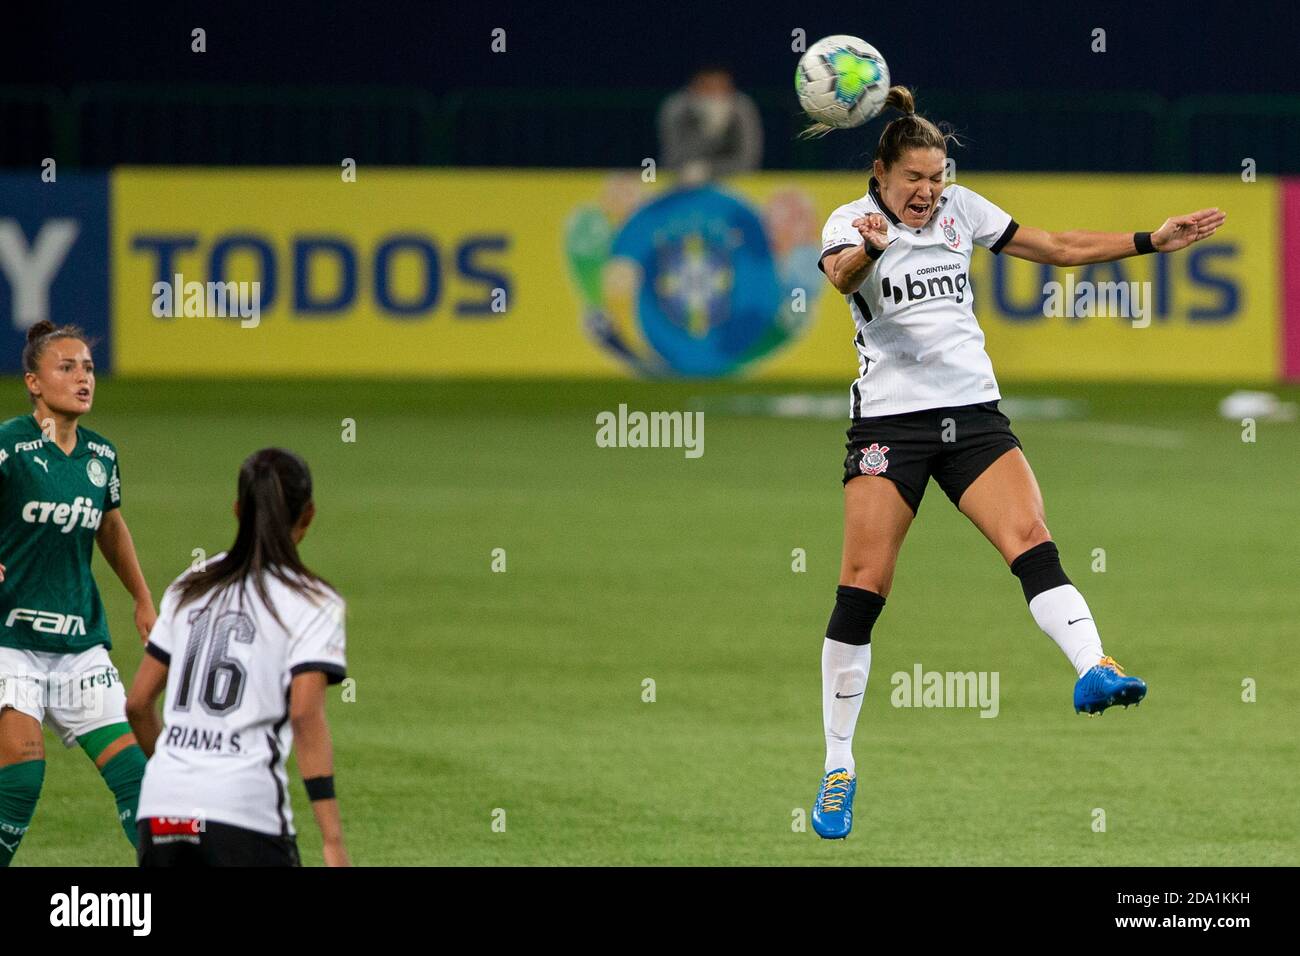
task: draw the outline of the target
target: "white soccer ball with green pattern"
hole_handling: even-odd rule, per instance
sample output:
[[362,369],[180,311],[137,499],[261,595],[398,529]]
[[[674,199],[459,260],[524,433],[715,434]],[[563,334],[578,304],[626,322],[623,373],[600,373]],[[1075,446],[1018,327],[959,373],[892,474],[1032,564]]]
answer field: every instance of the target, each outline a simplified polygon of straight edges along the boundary
[[796,92],[802,109],[814,122],[837,128],[850,128],[860,126],[880,113],[884,106],[890,83],[889,69],[884,59],[876,49],[860,38],[844,35],[836,35],[821,39],[808,48],[797,65],[795,81]]

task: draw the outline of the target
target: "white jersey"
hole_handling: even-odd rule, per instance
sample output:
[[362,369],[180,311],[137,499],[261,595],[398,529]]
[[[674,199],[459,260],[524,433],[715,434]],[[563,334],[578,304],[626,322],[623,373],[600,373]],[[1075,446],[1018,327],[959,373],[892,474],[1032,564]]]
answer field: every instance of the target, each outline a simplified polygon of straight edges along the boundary
[[865,242],[851,223],[861,216],[879,212],[887,218],[889,243],[858,291],[846,296],[856,327],[854,341],[859,359],[859,376],[850,388],[851,416],[855,418],[896,414],[933,408],[974,404],[1001,398],[990,360],[984,349],[984,336],[974,316],[969,264],[974,244],[998,252],[1012,238],[1018,225],[1006,212],[967,188],[953,183],[943,190],[930,221],[918,230],[900,222],[882,202],[874,177],[866,195],[833,211],[824,228],[822,256]]
[[307,671],[323,671],[331,684],[345,678],[344,600],[328,588],[322,596],[299,594],[271,576],[266,577],[267,590],[283,625],[276,621],[249,581],[240,606],[238,585],[177,608],[176,582],[166,591],[145,651],[169,667],[163,713],[164,726],[143,778],[137,818],[176,817],[223,823],[281,837],[294,834],[285,763],[293,742],[289,714],[289,689],[292,676]]

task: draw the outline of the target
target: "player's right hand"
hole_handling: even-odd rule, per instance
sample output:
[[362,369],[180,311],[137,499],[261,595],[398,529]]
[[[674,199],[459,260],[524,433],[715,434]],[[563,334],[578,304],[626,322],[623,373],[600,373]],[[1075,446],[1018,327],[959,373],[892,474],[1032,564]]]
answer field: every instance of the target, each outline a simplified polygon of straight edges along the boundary
[[0,582],[3,582],[5,579],[5,567],[2,565],[0,565]]
[[878,250],[882,250],[889,244],[888,233],[888,224],[884,216],[878,213],[873,213],[854,220],[851,225],[856,228],[866,243]]

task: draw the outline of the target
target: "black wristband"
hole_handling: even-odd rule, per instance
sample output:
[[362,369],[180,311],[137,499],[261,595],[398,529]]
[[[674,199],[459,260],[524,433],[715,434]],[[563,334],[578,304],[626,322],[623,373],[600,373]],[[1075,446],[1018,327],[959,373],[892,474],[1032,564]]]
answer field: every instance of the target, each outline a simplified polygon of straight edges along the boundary
[[1152,242],[1150,232],[1135,232],[1133,239],[1136,250],[1138,254],[1149,254],[1157,251]]
[[309,798],[313,802],[321,800],[334,799],[335,795],[334,777],[330,775],[304,779],[306,791]]
[[873,261],[879,259],[885,250],[883,249],[877,249],[869,243],[865,243],[866,254],[869,259]]

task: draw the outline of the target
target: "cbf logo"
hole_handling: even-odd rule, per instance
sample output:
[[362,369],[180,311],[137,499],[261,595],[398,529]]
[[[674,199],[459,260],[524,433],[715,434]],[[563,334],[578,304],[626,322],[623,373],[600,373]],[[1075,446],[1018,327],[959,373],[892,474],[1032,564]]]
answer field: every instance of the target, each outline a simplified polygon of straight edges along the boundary
[[889,446],[882,446],[877,443],[872,443],[869,447],[863,448],[860,452],[859,468],[862,474],[873,476],[881,475],[887,470],[889,462],[886,455],[889,450]]
[[572,276],[584,301],[584,326],[600,347],[643,375],[724,376],[760,359],[803,332],[824,282],[817,268],[818,226],[811,200],[802,191],[786,190],[772,197],[760,215],[741,199],[708,185],[676,190],[641,205],[644,187],[636,177],[610,179],[599,203],[578,209],[568,223],[565,240]]

